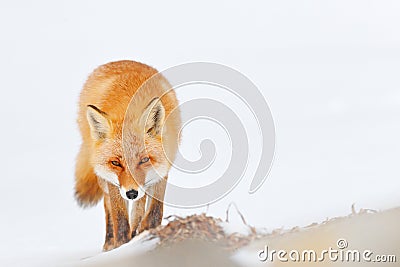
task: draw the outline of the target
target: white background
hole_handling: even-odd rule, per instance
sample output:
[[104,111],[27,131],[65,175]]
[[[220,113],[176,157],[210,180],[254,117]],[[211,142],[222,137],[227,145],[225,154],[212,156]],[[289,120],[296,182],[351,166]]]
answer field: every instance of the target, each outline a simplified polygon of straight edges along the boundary
[[[1,177],[0,196],[1,220],[0,265],[5,266],[34,265],[43,260],[67,262],[100,252],[104,235],[103,206],[81,211],[73,199],[74,162],[80,142],[76,121],[78,95],[87,76],[97,65],[120,59],[133,59],[153,66],[160,70],[185,62],[208,61],[224,64],[243,72],[259,87],[269,104],[275,119],[277,140],[275,161],[269,177],[260,190],[251,196],[247,193],[251,178],[251,171],[236,189],[221,201],[210,206],[207,213],[224,218],[227,204],[235,201],[250,224],[271,229],[320,222],[327,217],[347,215],[353,202],[359,208],[385,209],[399,206],[400,114],[400,3],[396,1],[207,1],[189,2],[170,0],[157,3],[148,1],[28,1],[2,1],[0,5],[1,139]],[[166,208],[166,215],[205,212],[206,208],[181,210]],[[182,146],[186,152],[199,145],[184,139]]]

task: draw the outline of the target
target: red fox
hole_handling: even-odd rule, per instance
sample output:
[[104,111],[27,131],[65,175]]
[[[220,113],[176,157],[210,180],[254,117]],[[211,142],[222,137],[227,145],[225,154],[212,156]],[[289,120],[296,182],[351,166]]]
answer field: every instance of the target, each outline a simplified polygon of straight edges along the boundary
[[[82,142],[76,163],[75,180],[75,196],[79,205],[83,207],[93,206],[104,197],[104,204],[106,223],[106,234],[103,249],[106,251],[117,247],[127,242],[137,234],[147,229],[156,227],[161,224],[163,213],[163,202],[168,173],[177,151],[179,142],[178,138],[181,122],[177,98],[168,81],[155,69],[144,64],[132,61],[118,61],[103,65],[94,70],[85,83],[80,96],[78,118],[78,123],[82,138]],[[131,213],[129,217],[128,201],[133,201]]]

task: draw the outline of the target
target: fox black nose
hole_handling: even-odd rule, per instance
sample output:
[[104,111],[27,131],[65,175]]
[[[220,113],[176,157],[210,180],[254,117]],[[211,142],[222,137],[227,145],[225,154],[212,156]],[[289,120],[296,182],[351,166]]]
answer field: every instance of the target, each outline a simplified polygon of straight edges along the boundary
[[137,198],[138,194],[138,191],[135,190],[133,189],[126,192],[126,194],[127,198],[132,200]]

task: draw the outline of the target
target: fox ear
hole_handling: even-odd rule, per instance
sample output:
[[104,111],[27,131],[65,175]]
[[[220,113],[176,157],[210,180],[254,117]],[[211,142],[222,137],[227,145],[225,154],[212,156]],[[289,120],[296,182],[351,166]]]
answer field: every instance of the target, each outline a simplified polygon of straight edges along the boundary
[[143,125],[146,133],[154,135],[157,135],[161,133],[162,127],[164,121],[165,115],[165,110],[160,99],[161,98],[155,97],[157,98],[152,99],[145,109],[141,118],[141,125]]
[[108,115],[96,107],[92,105],[88,105],[87,108],[87,119],[90,127],[92,138],[96,140],[104,139],[110,132],[111,128],[111,125],[108,119],[105,117]]

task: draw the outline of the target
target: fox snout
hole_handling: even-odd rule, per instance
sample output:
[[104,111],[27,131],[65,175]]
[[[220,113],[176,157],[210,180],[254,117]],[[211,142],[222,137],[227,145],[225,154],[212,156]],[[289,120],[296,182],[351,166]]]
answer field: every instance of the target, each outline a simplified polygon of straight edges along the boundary
[[134,201],[136,201],[142,198],[145,194],[145,192],[140,188],[137,189],[139,190],[131,189],[128,190],[123,187],[120,188],[120,193],[123,198],[127,200]]
[[126,192],[126,194],[127,198],[132,200],[137,198],[138,196],[138,191],[134,190],[134,189],[131,190]]

